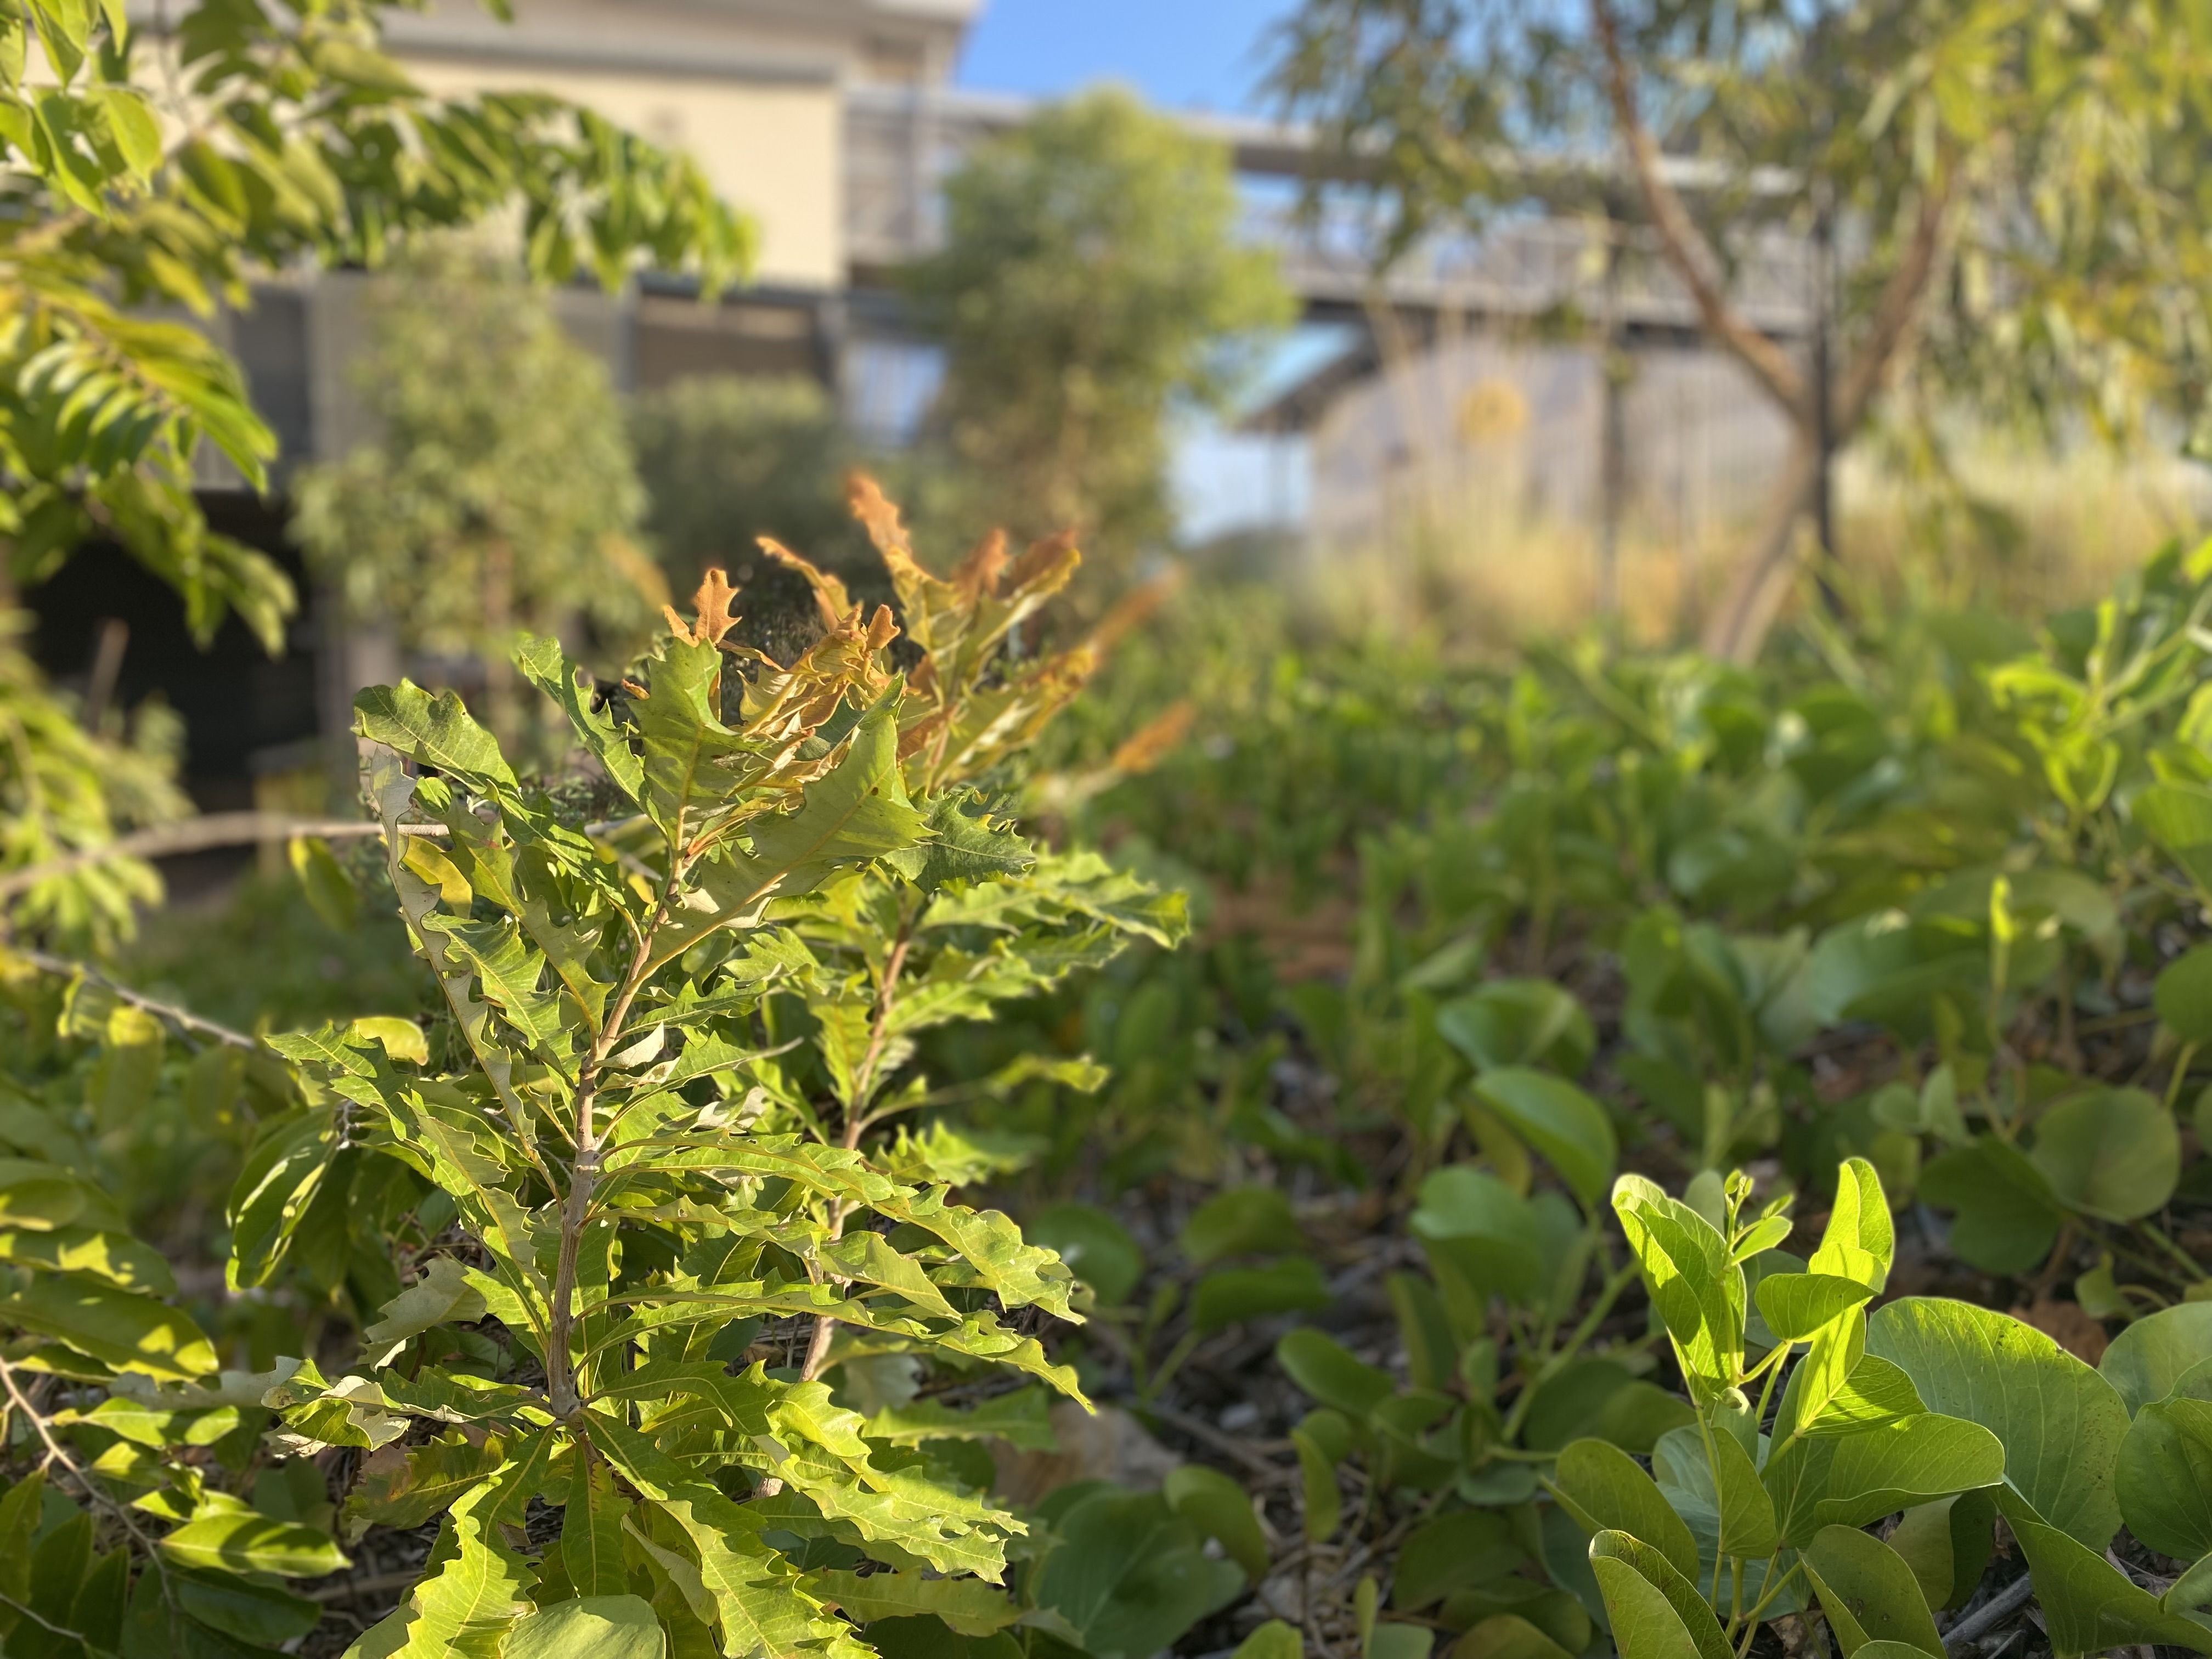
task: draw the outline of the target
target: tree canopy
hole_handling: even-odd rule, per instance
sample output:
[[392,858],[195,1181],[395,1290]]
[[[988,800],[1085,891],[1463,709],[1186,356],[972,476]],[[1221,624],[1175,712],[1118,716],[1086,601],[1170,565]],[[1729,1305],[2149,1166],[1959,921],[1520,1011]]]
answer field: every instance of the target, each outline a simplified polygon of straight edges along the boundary
[[474,657],[485,668],[487,723],[513,743],[518,713],[506,664],[518,631],[560,632],[587,621],[618,659],[638,643],[669,589],[634,541],[645,505],[617,395],[602,363],[567,336],[549,302],[493,259],[458,248],[410,260],[372,295],[372,343],[351,371],[381,436],[337,461],[303,469],[295,481],[295,534],[354,618],[394,624],[402,643],[416,650]]
[[946,244],[906,273],[908,291],[949,356],[937,416],[953,448],[998,510],[1016,503],[1016,531],[1036,536],[1073,526],[1097,557],[1123,563],[1171,528],[1166,479],[1169,417],[1179,403],[1220,404],[1236,383],[1234,339],[1288,321],[1290,303],[1268,254],[1236,241],[1237,200],[1228,155],[1116,91],[1100,91],[1043,110],[1020,129],[979,147],[945,185]]
[[[2002,0],[1603,0],[1542,8],[1503,0],[1306,0],[1281,35],[1273,81],[1290,110],[1311,118],[1389,205],[1386,258],[1441,226],[1480,224],[1533,204],[1633,211],[1641,242],[1684,283],[1707,337],[1735,357],[1788,420],[1796,441],[1769,514],[1741,562],[1706,643],[1738,656],[1756,648],[1785,584],[1796,520],[1824,453],[1862,427],[1902,376],[1931,404],[1960,400],[2057,434],[2087,420],[2112,433],[2139,434],[2157,416],[2202,422],[2212,319],[2204,307],[2209,185],[2201,169],[2212,112],[2203,90],[2212,18],[2182,0],[2027,8]],[[1837,250],[1828,312],[1833,371],[1748,320],[1739,282],[1759,241],[1781,228]]]

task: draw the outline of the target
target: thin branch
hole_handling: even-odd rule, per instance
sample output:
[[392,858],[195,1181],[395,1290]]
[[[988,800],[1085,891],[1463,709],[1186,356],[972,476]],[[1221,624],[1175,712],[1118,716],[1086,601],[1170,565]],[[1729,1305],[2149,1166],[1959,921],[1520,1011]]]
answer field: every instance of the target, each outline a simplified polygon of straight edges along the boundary
[[35,950],[14,948],[10,953],[46,972],[64,976],[79,976],[102,988],[122,1002],[142,1010],[185,1031],[206,1036],[223,1044],[249,1051],[259,1051],[258,1039],[193,1013],[183,1008],[117,983],[87,964]]
[[1836,391],[1831,428],[1840,440],[1856,427],[1899,353],[1908,345],[1924,313],[1922,303],[1934,275],[1943,243],[1955,182],[1955,170],[1947,170],[1940,182],[1931,180],[1923,192],[1911,239],[1900,262],[1885,284],[1864,340]]
[[1723,288],[1718,260],[1664,173],[1660,149],[1637,110],[1633,88],[1610,0],[1590,0],[1592,21],[1607,63],[1607,92],[1644,204],[1660,239],[1662,254],[1692,295],[1707,332],[1745,365],[1800,428],[1809,432],[1814,423],[1810,395],[1800,370],[1788,353],[1734,311]]
[[[374,820],[323,819],[262,811],[234,811],[215,813],[140,830],[99,845],[81,848],[63,857],[0,875],[0,902],[10,899],[35,884],[122,858],[155,858],[295,836],[313,836],[329,840],[381,836],[384,827]],[[442,836],[449,833],[444,825],[402,825],[403,834]]]

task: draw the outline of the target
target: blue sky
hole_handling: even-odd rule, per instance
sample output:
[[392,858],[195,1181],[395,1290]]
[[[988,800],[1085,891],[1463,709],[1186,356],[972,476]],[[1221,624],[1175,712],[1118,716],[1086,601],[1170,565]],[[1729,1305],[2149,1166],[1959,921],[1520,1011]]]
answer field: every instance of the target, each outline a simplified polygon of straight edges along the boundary
[[1256,85],[1263,70],[1261,40],[1269,25],[1294,10],[1294,0],[988,0],[981,21],[971,32],[957,76],[961,84],[979,89],[1036,94],[1059,94],[1104,78],[1132,83],[1155,104],[1172,107],[1258,112]]

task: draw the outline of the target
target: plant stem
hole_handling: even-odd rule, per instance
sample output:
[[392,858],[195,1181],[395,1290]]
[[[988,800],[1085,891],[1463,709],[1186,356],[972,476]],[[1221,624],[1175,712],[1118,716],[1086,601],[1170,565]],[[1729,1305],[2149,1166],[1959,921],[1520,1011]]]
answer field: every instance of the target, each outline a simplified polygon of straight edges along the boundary
[[[915,911],[902,896],[899,929],[885,962],[867,1048],[854,1073],[849,1098],[845,1103],[845,1119],[841,1144],[846,1151],[855,1151],[868,1123],[863,1107],[873,1087],[875,1070],[880,1060],[888,1039],[888,1022],[894,1008],[900,976],[911,946]],[[817,1315],[801,1374],[803,1381],[813,1381],[825,1366],[837,1321]],[[843,1200],[835,1200],[830,1210],[828,1242],[839,1241],[850,1210]]]

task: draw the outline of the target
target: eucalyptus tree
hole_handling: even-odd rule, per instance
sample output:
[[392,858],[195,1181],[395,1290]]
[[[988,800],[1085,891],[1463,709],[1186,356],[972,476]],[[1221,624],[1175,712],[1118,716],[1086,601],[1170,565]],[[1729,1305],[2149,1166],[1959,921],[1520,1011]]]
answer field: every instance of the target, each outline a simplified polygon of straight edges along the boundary
[[[2197,163],[2209,134],[2202,82],[2212,21],[2179,0],[2027,8],[2000,0],[1308,0],[1281,32],[1273,81],[1289,110],[1312,118],[1388,204],[1387,258],[1439,228],[1479,226],[1534,204],[1584,206],[1625,173],[1650,245],[1690,295],[1704,337],[1734,358],[1785,420],[1793,441],[1766,509],[1736,564],[1705,644],[1739,659],[1756,653],[1786,588],[1799,519],[1831,453],[1878,414],[1884,394],[1908,376],[1936,402],[1967,401],[2057,436],[2086,420],[2106,432],[2138,435],[2156,418],[2200,421],[2207,367],[2205,185]],[[1817,337],[1805,351],[1761,330],[1745,305],[1744,279],[1758,243],[1781,229],[1803,236],[1814,250]]]

